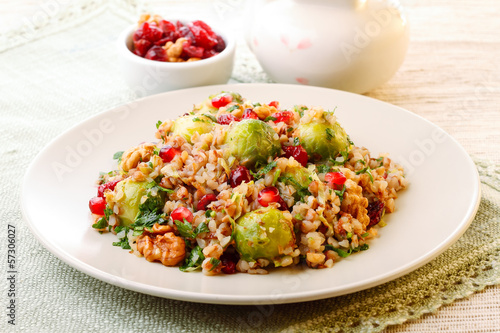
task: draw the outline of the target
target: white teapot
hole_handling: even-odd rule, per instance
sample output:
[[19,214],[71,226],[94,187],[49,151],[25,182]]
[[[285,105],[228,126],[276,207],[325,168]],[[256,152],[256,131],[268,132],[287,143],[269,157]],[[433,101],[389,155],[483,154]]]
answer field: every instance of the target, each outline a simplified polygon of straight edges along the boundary
[[270,0],[266,1],[253,1],[253,18],[247,36],[247,43],[263,68],[275,82],[320,86],[360,93],[364,93],[389,80],[402,64],[407,50],[409,39],[409,26],[399,2],[387,0]]

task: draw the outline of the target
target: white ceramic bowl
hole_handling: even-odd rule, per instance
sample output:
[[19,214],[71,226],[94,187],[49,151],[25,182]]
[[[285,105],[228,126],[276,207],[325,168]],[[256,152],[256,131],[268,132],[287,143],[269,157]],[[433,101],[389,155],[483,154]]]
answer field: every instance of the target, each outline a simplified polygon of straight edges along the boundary
[[123,77],[131,89],[132,88],[137,96],[145,96],[178,89],[193,87],[226,83],[229,79],[233,69],[235,46],[235,40],[228,34],[215,28],[213,30],[223,38],[226,44],[226,48],[220,53],[210,58],[192,62],[175,63],[155,61],[143,58],[132,53],[132,36],[138,25],[133,25],[125,30],[121,33],[117,42],[117,52]]

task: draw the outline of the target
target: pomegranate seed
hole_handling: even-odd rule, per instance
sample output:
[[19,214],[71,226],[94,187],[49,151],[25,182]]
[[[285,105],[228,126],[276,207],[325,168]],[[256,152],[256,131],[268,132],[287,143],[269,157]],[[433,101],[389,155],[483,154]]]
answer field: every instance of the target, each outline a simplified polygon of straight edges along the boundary
[[341,172],[329,172],[325,174],[325,180],[330,186],[331,187],[340,190],[346,181],[346,179],[345,175]]
[[104,211],[106,207],[106,201],[104,198],[100,197],[92,197],[94,198],[90,199],[89,204],[90,211],[94,214],[99,215],[104,215]]
[[383,202],[373,202],[368,205],[367,210],[368,217],[370,218],[370,221],[367,227],[370,227],[375,225],[379,223],[380,221],[382,216],[383,210],[385,206]]
[[239,185],[243,182],[245,182],[249,183],[253,178],[247,168],[243,166],[238,166],[237,168],[231,171],[230,178],[230,184],[232,188],[233,188]]
[[214,50],[214,51],[218,52],[222,52],[225,49],[226,45],[224,40],[221,36],[217,35],[217,45],[215,45]]
[[272,187],[267,187],[260,191],[258,195],[258,201],[263,207],[267,207],[272,203],[279,203],[280,205],[280,209],[283,210],[288,208],[286,204],[279,194],[279,190],[275,187],[271,186]]
[[197,210],[206,210],[206,209],[209,204],[217,199],[215,194],[210,193],[203,196],[202,196],[197,205]]
[[164,61],[164,62],[168,60],[166,50],[159,46],[154,46],[150,48],[146,54],[145,57],[147,59],[158,61]]
[[105,191],[109,189],[109,190],[113,191],[119,181],[120,180],[114,180],[116,181],[111,181],[101,185],[98,188],[98,197],[100,197],[104,198],[104,195]]
[[231,114],[222,114],[217,118],[217,122],[220,124],[225,125],[229,125],[231,122],[236,121],[236,122],[241,121],[233,115]]
[[145,55],[152,45],[153,44],[149,41],[145,39],[141,39],[135,42],[134,43],[134,47],[137,52],[136,54],[137,54],[143,57]]
[[168,163],[172,161],[174,158],[176,156],[182,153],[181,152],[179,149],[171,147],[172,146],[165,146],[161,148],[159,152],[159,157],[162,158],[162,159],[164,163]]
[[258,115],[251,109],[249,108],[247,109],[245,109],[245,110],[242,117],[244,119],[259,119]]
[[285,153],[285,157],[288,158],[292,157],[303,166],[305,167],[307,164],[308,159],[308,155],[306,151],[301,145],[296,145],[298,146],[282,146],[282,150],[283,149]]
[[277,108],[275,109],[279,109],[279,102],[277,101],[273,101],[268,104],[268,105]]
[[184,218],[187,222],[191,223],[193,220],[193,215],[191,211],[185,207],[182,206],[177,208],[173,211],[172,212],[170,216],[171,217],[173,221],[179,221],[184,222]]
[[228,94],[221,94],[213,98],[211,102],[213,107],[218,108],[223,107],[232,102],[233,98],[232,95]]
[[289,111],[281,111],[283,112],[278,112],[273,114],[272,116],[277,119],[276,120],[275,123],[281,122],[285,122],[286,124],[290,124],[290,123],[293,119],[294,115],[293,112]]

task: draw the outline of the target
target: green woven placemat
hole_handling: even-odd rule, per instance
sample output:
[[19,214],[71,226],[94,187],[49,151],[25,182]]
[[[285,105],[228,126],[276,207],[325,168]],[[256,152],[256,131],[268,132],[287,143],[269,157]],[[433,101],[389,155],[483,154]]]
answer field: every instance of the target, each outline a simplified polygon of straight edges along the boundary
[[[489,162],[476,161],[482,181],[482,198],[478,214],[465,234],[448,250],[428,264],[410,274],[378,287],[344,296],[312,302],[282,305],[248,306],[230,306],[198,304],[159,298],[118,288],[90,277],[66,265],[43,248],[29,231],[21,216],[19,204],[20,185],[26,168],[36,154],[54,137],[66,129],[91,115],[132,100],[133,96],[121,80],[114,53],[114,39],[129,22],[108,10],[103,10],[91,19],[76,27],[49,35],[0,53],[0,113],[2,121],[0,125],[0,156],[2,163],[0,206],[2,221],[0,251],[4,256],[2,271],[7,272],[7,224],[16,227],[16,261],[18,271],[16,285],[16,327],[8,325],[6,316],[0,319],[0,331],[35,332],[101,332],[190,331],[203,332],[266,331],[378,331],[391,324],[396,324],[435,310],[441,305],[466,296],[489,285],[500,283],[500,179],[500,170]],[[243,50],[239,52],[233,80],[244,82],[264,82],[268,80],[257,68],[254,59]],[[0,295],[1,306],[7,306],[9,284],[5,282],[8,273],[3,273]],[[71,238],[71,217],[61,222],[61,228],[67,228]],[[55,201],[53,206],[46,209],[58,209]],[[102,22],[106,22],[106,29],[102,29]]]

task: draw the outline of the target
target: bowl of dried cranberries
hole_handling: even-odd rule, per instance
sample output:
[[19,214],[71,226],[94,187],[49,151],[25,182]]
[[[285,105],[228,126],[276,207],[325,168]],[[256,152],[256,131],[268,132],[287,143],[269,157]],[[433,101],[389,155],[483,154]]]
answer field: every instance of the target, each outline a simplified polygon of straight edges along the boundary
[[226,32],[213,28],[202,20],[191,21],[173,20],[167,20],[157,15],[151,16],[147,14],[142,15],[137,25],[127,28],[119,37],[117,47],[122,72],[125,80],[135,93],[142,96],[178,89],[200,86],[226,83],[230,78],[233,67],[235,47],[235,41]]

